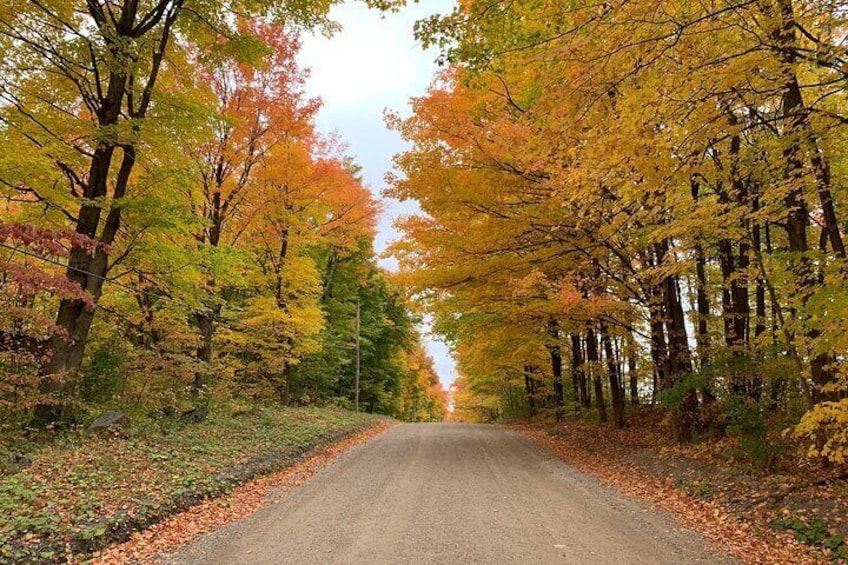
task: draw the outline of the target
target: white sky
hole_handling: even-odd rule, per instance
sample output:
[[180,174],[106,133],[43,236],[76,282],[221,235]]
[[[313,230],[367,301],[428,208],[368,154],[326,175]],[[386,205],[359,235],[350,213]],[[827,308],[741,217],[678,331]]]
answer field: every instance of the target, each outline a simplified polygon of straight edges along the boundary
[[[413,25],[415,21],[432,14],[450,12],[455,0],[421,0],[394,14],[385,14],[366,8],[363,3],[349,1],[334,8],[331,13],[332,18],[343,26],[343,30],[329,38],[305,35],[299,58],[300,65],[312,71],[306,88],[309,95],[320,97],[324,103],[317,119],[319,129],[326,133],[337,133],[349,148],[349,152],[364,169],[363,174],[367,185],[378,198],[385,185],[385,174],[392,170],[392,156],[404,150],[405,144],[397,134],[386,129],[383,118],[386,108],[404,115],[409,115],[409,98],[424,94],[437,69],[435,52],[425,52],[413,37]],[[416,211],[414,205],[389,201],[385,203],[386,210],[379,224],[376,242],[377,252],[382,254],[388,242],[400,237],[392,224],[396,217]],[[446,390],[455,379],[455,364],[446,345],[427,335],[427,348],[433,359],[443,385]],[[395,264],[390,260],[384,260],[383,265],[390,269]]]

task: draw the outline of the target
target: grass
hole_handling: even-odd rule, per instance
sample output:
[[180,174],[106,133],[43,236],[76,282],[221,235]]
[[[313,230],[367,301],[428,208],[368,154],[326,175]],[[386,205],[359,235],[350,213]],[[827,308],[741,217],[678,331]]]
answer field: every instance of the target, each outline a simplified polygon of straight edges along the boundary
[[276,408],[266,407],[245,411],[213,411],[206,422],[188,425],[177,421],[148,421],[134,426],[119,437],[94,437],[80,432],[64,436],[27,454],[30,464],[24,468],[0,475],[0,563],[52,563],[76,561],[112,542],[127,539],[131,533],[189,507],[203,499],[231,491],[234,486],[289,465],[316,447],[327,445],[378,424],[382,418],[337,410]]

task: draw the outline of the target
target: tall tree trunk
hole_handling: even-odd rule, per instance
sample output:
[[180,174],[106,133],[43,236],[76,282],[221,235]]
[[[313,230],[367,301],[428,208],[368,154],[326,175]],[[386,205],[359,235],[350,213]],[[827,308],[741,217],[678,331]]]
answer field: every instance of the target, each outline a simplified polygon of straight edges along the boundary
[[[83,187],[84,203],[80,206],[75,227],[76,233],[100,244],[93,253],[76,242],[71,247],[66,277],[90,295],[93,305],[99,301],[108,268],[108,258],[104,247],[113,244],[120,224],[121,208],[115,201],[124,196],[135,161],[135,148],[129,145],[124,149],[120,170],[114,186],[114,198],[102,234],[97,233],[104,207],[98,202],[108,197],[110,172],[118,145],[112,136],[103,135],[102,140],[92,154],[87,180]],[[56,318],[57,331],[51,338],[50,357],[43,370],[41,393],[57,401],[38,404],[33,419],[33,425],[42,426],[61,420],[63,413],[62,402],[73,388],[73,382],[80,368],[94,315],[94,307],[80,300],[66,298],[61,301]],[[110,73],[108,89],[101,101],[97,117],[99,129],[104,131],[115,127],[120,119],[128,78],[126,71],[115,70]],[[119,32],[130,32],[135,22],[136,9],[125,5]]]
[[[766,332],[766,284],[761,274],[758,274],[755,279],[755,336],[758,340]],[[751,233],[751,239],[754,257],[759,257],[762,253],[762,229],[759,220],[756,220],[752,226]],[[762,397],[762,393],[764,384],[762,374],[758,374],[753,377],[751,395],[753,399],[759,402]],[[756,213],[760,210],[759,189],[752,199],[752,209]],[[759,348],[762,348],[762,344],[757,344]],[[762,358],[762,352],[759,357]]]
[[[127,0],[110,9],[110,20],[103,19],[102,8],[94,2],[88,2],[89,13],[96,21],[103,20],[100,33],[105,37],[111,63],[105,89],[98,83],[96,117],[98,126],[97,147],[93,150],[86,180],[81,182],[83,201],[76,216],[75,232],[98,244],[93,252],[86,246],[76,242],[71,246],[66,277],[90,295],[91,305],[77,299],[62,299],[56,317],[57,332],[51,337],[49,359],[42,370],[41,393],[52,399],[36,406],[31,424],[40,427],[62,419],[66,399],[74,387],[74,381],[81,366],[94,315],[94,307],[99,301],[109,266],[107,250],[114,243],[121,225],[122,205],[136,161],[136,147],[129,139],[115,139],[120,122],[128,123],[127,117],[134,121],[129,126],[136,133],[149,108],[152,93],[170,37],[171,29],[182,6],[182,0],[178,0],[164,10],[151,12],[150,18],[144,23],[146,31],[140,31],[137,21],[139,2]],[[155,48],[147,78],[140,95],[131,104],[127,96],[140,81],[130,81],[131,73],[137,71],[127,63],[135,58],[134,48],[140,43],[141,37],[155,27],[158,22],[163,22],[159,37],[151,38]],[[118,148],[123,152],[115,177],[109,181]],[[99,235],[102,213],[108,210]],[[112,187],[112,200],[108,200],[110,183]]]
[[525,391],[527,399],[530,417],[536,415],[536,393],[535,380],[532,374],[532,367],[526,364],[524,368],[525,386]]
[[[696,343],[701,371],[711,365],[711,339],[709,334],[708,323],[710,315],[710,304],[708,295],[706,269],[706,257],[702,246],[697,244],[695,250],[697,286],[696,291],[697,322],[696,335]],[[716,400],[712,382],[708,382],[701,388],[701,393],[704,404],[710,404]]]
[[[202,365],[195,371],[190,391],[195,396],[199,395],[206,383],[206,377],[210,373],[213,356],[213,349],[214,337],[217,330],[217,322],[221,313],[221,305],[207,302],[207,305],[201,310],[195,312],[194,317],[201,340],[200,346],[196,349],[195,358]],[[220,199],[220,188],[213,194],[212,205],[209,211],[209,227],[203,239],[210,247],[217,248],[219,244],[222,231],[223,219],[219,213]],[[207,287],[214,288],[216,283],[213,277],[207,281]]]
[[698,243],[695,247],[696,270],[697,284],[696,290],[697,320],[697,327],[696,340],[701,369],[710,365],[710,338],[708,328],[708,322],[710,315],[710,306],[707,285],[708,283],[706,273],[706,257],[702,245]]
[[[808,209],[803,192],[805,170],[802,147],[802,141],[809,145],[814,157],[812,163],[817,184],[817,190],[828,240],[837,257],[845,259],[845,250],[834,208],[831,194],[829,167],[818,147],[797,76],[797,49],[796,24],[792,0],[779,0],[777,4],[779,13],[775,13],[772,5],[763,2],[762,6],[768,17],[779,17],[781,25],[772,32],[771,37],[775,42],[777,54],[784,66],[785,81],[783,89],[781,104],[787,146],[784,150],[785,177],[791,188],[783,200],[789,212],[784,224],[789,241],[789,248],[796,256],[792,265],[803,305],[821,282],[821,277],[807,254],[809,250],[807,231],[810,220]],[[835,373],[829,366],[833,360],[831,354],[814,354],[810,360],[810,375],[814,384],[810,400],[814,403],[836,398],[833,393],[826,392],[827,387],[835,381]],[[821,336],[818,330],[808,330],[805,337],[810,341],[815,341]]]
[[734,351],[739,342],[738,337],[735,333],[733,295],[732,288],[735,271],[732,242],[728,239],[722,239],[718,244],[719,261],[722,277],[722,289],[721,293],[722,301],[722,316],[725,344],[728,349]]
[[[711,365],[711,340],[709,332],[708,323],[710,316],[710,304],[708,292],[708,283],[706,271],[707,261],[705,252],[702,244],[699,240],[694,247],[696,270],[696,310],[697,314],[696,343],[700,371]],[[701,392],[704,404],[709,404],[715,401],[712,383],[708,382],[702,387]],[[694,201],[698,202],[700,195],[700,184],[693,174],[690,179],[690,189]]]
[[[790,250],[797,255],[792,261],[794,274],[797,280],[802,302],[804,305],[820,283],[821,277],[808,255],[809,247],[807,231],[810,219],[808,210],[802,192],[803,163],[800,154],[800,147],[793,140],[784,151],[787,165],[787,180],[796,185],[784,199],[789,212],[785,225]],[[823,390],[835,380],[834,374],[829,368],[830,356],[826,354],[815,354],[810,361],[810,374],[814,385],[811,400],[815,404],[830,397]],[[800,110],[802,103],[799,90],[791,86],[786,89],[783,98],[783,114],[791,117]],[[814,328],[806,333],[807,340],[814,341],[820,337],[820,332]]]
[[624,405],[623,391],[621,385],[618,363],[613,351],[612,343],[606,325],[602,322],[600,328],[600,334],[606,360],[607,370],[610,385],[613,422],[617,428],[623,428],[625,424]]
[[[803,95],[798,77],[797,60],[798,54],[797,31],[799,27],[795,17],[792,0],[778,0],[778,7],[781,26],[772,32],[776,53],[784,66],[785,81],[783,100],[783,116],[787,121],[786,136],[793,138],[790,142],[792,157],[791,166],[800,175],[802,171],[794,168],[801,163],[800,144],[804,144],[809,151],[811,165],[816,183],[816,191],[822,212],[824,239],[828,241],[835,255],[841,259],[846,259],[846,251],[832,197],[832,178],[829,161],[821,149],[810,115],[810,111],[803,99]],[[772,5],[765,5],[766,11],[772,16],[773,9]]]
[[651,346],[651,355],[653,366],[653,383],[652,398],[655,404],[658,391],[667,385],[668,347],[664,323],[664,308],[662,302],[662,290],[661,285],[651,289],[649,312],[651,334],[650,338]]
[[[56,318],[56,326],[61,330],[53,334],[50,343],[49,361],[44,365],[41,393],[57,401],[37,405],[32,423],[39,427],[61,420],[64,412],[62,401],[73,389],[74,380],[81,366],[88,337],[95,314],[95,307],[101,296],[108,268],[108,256],[105,249],[114,243],[120,224],[121,209],[116,203],[110,208],[102,232],[97,234],[103,208],[95,204],[83,204],[80,209],[75,232],[99,244],[93,253],[76,242],[71,248],[66,277],[90,295],[90,305],[81,300],[66,298],[61,301]],[[85,190],[85,197],[91,200],[104,199],[108,195],[109,172],[116,146],[102,144],[94,153]],[[124,196],[135,161],[135,149],[127,146],[124,150],[120,169],[114,185],[114,198],[118,199]],[[123,94],[112,102],[120,108]]]
[[595,400],[598,416],[600,422],[607,422],[608,418],[607,415],[599,366],[599,354],[597,341],[594,330],[590,327],[587,332],[586,337],[586,358],[594,389]]
[[[747,270],[750,266],[750,221],[747,214],[741,220],[741,231],[742,235],[737,244],[737,255],[731,257],[731,279],[725,282],[730,285],[732,326],[732,354],[739,359],[746,359],[749,351],[750,308]],[[749,182],[743,178],[740,169],[741,138],[740,134],[733,134],[730,143],[730,153],[731,165],[730,169],[732,193],[731,198],[741,210],[752,209]],[[748,381],[748,363],[737,366],[742,373],[735,376],[732,384],[735,394],[751,393]],[[739,120],[733,111],[729,109],[729,124],[734,128],[739,125]]]
[[335,277],[335,273],[340,260],[335,249],[331,249],[327,260],[327,264],[323,282],[323,287],[321,299],[322,304],[327,302],[332,296],[333,284]]
[[573,369],[573,365],[572,366],[571,377],[573,398],[574,400],[575,409],[579,411],[581,404],[581,396],[579,378],[577,372]]
[[293,364],[285,362],[280,375],[280,380],[276,384],[279,399],[282,405],[286,406],[290,406],[294,404],[294,398],[292,394],[292,382]]
[[283,294],[284,280],[284,267],[286,262],[289,246],[289,232],[288,227],[284,227],[280,233],[280,243],[278,256],[275,265],[275,297],[278,308],[282,310],[286,308],[287,302]]
[[565,400],[564,395],[562,354],[560,340],[560,331],[558,322],[552,318],[547,325],[549,340],[548,348],[550,356],[553,381],[553,388],[556,417],[557,421],[561,421],[564,415],[564,410]]
[[[694,247],[696,267],[696,295],[697,327],[696,340],[699,360],[701,369],[710,365],[710,338],[708,328],[708,322],[710,315],[710,304],[708,294],[708,284],[706,272],[706,256],[702,245],[699,241]],[[700,195],[700,184],[693,175],[690,181],[690,189],[694,201],[698,202]]]
[[[755,295],[755,336],[759,337],[766,332],[766,286],[762,276],[758,275],[755,281],[756,286]],[[752,227],[752,244],[755,257],[759,256],[763,250],[762,228],[758,220]],[[755,213],[760,211],[759,197],[755,197],[752,201],[752,206]]]
[[192,385],[192,392],[197,395],[202,389],[205,383],[204,375],[212,360],[212,345],[215,329],[214,313],[210,311],[201,311],[195,313],[195,318],[201,337],[201,342],[196,351],[196,359],[205,365],[205,369],[198,369],[195,373]]
[[[737,244],[737,255],[734,259],[735,263],[731,288],[733,303],[733,315],[734,335],[739,355],[746,355],[748,348],[750,317],[750,309],[747,271],[750,266],[750,221],[747,214],[741,220],[742,235]],[[741,137],[738,133],[731,137],[730,157],[731,161],[731,179],[733,191],[733,197],[738,205],[744,210],[751,208],[751,201],[749,182],[743,178],[740,169]],[[730,115],[731,126],[737,126],[739,122],[735,114],[731,110]]]
[[636,360],[637,348],[636,340],[631,332],[628,336],[627,341],[627,351],[628,369],[629,387],[630,401],[632,406],[638,406],[640,402],[639,397],[638,369]]
[[585,368],[585,359],[582,344],[582,340],[580,335],[576,333],[571,333],[572,353],[572,370],[573,376],[576,380],[579,393],[577,407],[588,408],[591,406],[591,398],[587,380],[587,374]]
[[[146,117],[152,93],[170,36],[171,28],[182,6],[182,1],[178,0],[168,9],[156,12],[148,23],[148,32],[158,22],[164,22],[160,36],[153,39],[156,46],[144,89],[134,104],[124,103],[133,85],[130,80],[131,67],[122,67],[136,55],[132,51],[143,32],[139,32],[136,22],[139,2],[126,1],[115,7],[115,17],[103,22],[102,33],[106,37],[111,61],[118,61],[109,72],[106,89],[98,90],[96,116],[100,132],[98,145],[93,151],[86,181],[81,183],[84,201],[76,217],[75,232],[99,244],[92,253],[85,245],[74,243],[71,248],[66,276],[90,295],[93,305],[99,301],[109,265],[106,249],[114,243],[121,223],[122,204],[136,160],[136,147],[125,139],[116,139],[114,133],[125,115],[136,121],[130,126],[137,132],[138,122]],[[33,418],[33,425],[41,426],[58,421],[62,415],[62,402],[73,388],[73,382],[80,368],[94,315],[94,307],[79,300],[65,299],[60,302],[56,320],[58,331],[51,339],[50,358],[43,370],[42,391],[61,403],[48,402],[36,406]],[[117,148],[122,149],[122,159],[112,183],[112,197],[110,206],[104,207],[102,203],[108,196],[113,162]],[[89,2],[88,10],[96,21],[102,16],[101,7]],[[108,210],[101,234],[97,234],[103,210]]]
[[[692,372],[692,366],[684,313],[680,296],[679,282],[676,276],[669,275],[662,280],[662,290],[665,322],[667,327],[668,343],[668,358],[666,366],[666,382],[662,385],[664,389],[670,389],[680,384],[682,377]],[[689,442],[692,437],[698,402],[695,390],[687,390],[677,406],[671,408],[672,435],[677,442]],[[666,240],[657,245],[657,265],[669,260],[671,244]]]

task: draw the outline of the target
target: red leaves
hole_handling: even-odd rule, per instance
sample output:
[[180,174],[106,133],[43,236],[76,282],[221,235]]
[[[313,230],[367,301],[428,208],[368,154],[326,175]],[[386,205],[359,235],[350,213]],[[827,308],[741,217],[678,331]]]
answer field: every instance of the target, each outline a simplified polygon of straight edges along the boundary
[[[10,224],[0,222],[0,243],[20,245],[27,248],[33,253],[49,256],[66,256],[70,247],[84,249],[89,255],[93,255],[98,246],[98,242],[84,235],[71,230],[53,230],[42,228],[29,224],[14,223]],[[109,252],[106,246],[101,246],[104,251]]]
[[[6,278],[5,283],[14,282],[13,293],[19,293],[26,297],[31,297],[43,292],[61,298],[69,298],[82,301],[89,308],[94,308],[94,302],[91,296],[75,282],[71,281],[61,272],[57,273],[57,268],[61,268],[61,263],[55,258],[67,258],[70,249],[81,249],[91,256],[99,248],[109,253],[108,246],[102,246],[95,240],[71,230],[53,230],[42,228],[29,224],[14,223],[10,224],[0,222],[0,244],[12,251],[9,259],[3,262],[0,268]],[[42,263],[38,266],[27,260],[12,262],[18,250],[23,259],[33,258]]]
[[51,274],[29,265],[20,265],[13,263],[8,263],[3,269],[8,278],[15,281],[23,292],[32,295],[43,292],[62,298],[71,298],[81,301],[89,308],[94,308],[94,302],[90,294],[82,290],[80,285],[61,275]]

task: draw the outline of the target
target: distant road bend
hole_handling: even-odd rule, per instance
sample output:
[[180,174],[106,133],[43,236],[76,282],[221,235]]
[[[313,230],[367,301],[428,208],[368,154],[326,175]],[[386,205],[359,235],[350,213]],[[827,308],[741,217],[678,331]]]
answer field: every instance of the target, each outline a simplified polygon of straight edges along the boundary
[[226,564],[242,565],[399,564],[653,564],[732,563],[729,558],[712,553],[698,535],[677,529],[670,518],[616,493],[538,448],[529,440],[513,432],[492,426],[457,424],[410,424],[397,426],[368,443],[355,448],[285,498],[248,519],[219,529],[168,559],[173,565]]

